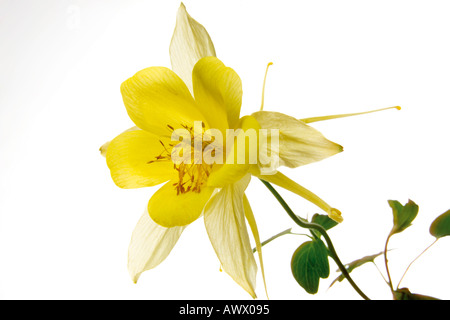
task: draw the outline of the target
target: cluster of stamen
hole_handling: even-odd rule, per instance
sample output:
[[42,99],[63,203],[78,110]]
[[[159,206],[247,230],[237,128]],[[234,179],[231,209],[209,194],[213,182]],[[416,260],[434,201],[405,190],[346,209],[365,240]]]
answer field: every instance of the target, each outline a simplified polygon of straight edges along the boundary
[[[203,135],[205,132],[205,128],[202,122],[202,129],[201,133],[195,132],[193,127],[182,124],[181,127],[189,132],[191,145],[190,159],[183,159],[186,161],[174,161],[172,157],[173,148],[178,146],[179,142],[175,142],[165,145],[163,141],[159,140],[163,148],[162,152],[152,160],[147,162],[149,164],[156,162],[165,161],[172,161],[174,162],[173,167],[178,173],[178,181],[172,184],[177,192],[177,195],[189,192],[200,192],[202,187],[206,182],[210,174],[212,168],[212,164],[208,164],[203,161],[203,152],[207,146],[215,140],[209,141],[203,141]],[[194,151],[195,134],[201,134],[201,150]],[[175,130],[172,126],[167,125],[168,129],[173,133]]]

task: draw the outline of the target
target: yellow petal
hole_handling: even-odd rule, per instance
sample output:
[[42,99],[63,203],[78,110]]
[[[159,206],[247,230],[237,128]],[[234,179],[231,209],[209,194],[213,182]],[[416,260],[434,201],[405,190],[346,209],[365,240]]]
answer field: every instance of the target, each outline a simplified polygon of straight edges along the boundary
[[151,67],[140,71],[121,84],[121,90],[124,103],[131,120],[140,128],[160,136],[170,137],[173,131],[169,128],[180,128],[185,125],[189,126],[193,126],[194,121],[202,121],[207,124],[204,117],[198,109],[195,102],[186,86],[183,82],[174,72],[167,68],[163,67]]
[[148,211],[152,219],[161,226],[166,227],[184,226],[191,223],[197,219],[202,213],[206,203],[210,198],[215,188],[207,187],[203,187],[200,192],[192,191],[177,194],[177,191],[174,185],[175,181],[169,181],[157,191],[152,196],[148,204]]
[[128,251],[128,270],[133,281],[136,283],[142,272],[156,267],[167,257],[177,242],[185,227],[181,227],[165,228],[155,223],[150,217],[146,210],[139,220],[132,234],[131,240]]
[[173,164],[170,158],[159,161],[154,161],[157,157],[165,151],[163,144],[168,144],[170,140],[161,138],[142,130],[126,131],[111,141],[107,149],[106,158],[107,164],[110,170],[113,181],[121,188],[136,188],[153,186],[167,181],[177,175],[173,168]]
[[224,271],[230,275],[236,282],[254,298],[256,298],[255,290],[257,267],[253,254],[245,222],[245,213],[243,199],[245,189],[249,183],[250,177],[248,175],[236,183],[222,188],[211,200],[207,205],[204,212],[204,217],[205,225],[208,235]]
[[259,233],[254,215],[249,202],[248,199],[244,193],[243,202],[244,200],[244,207],[245,215],[252,232],[255,241],[256,249],[258,253],[261,270],[263,280],[267,297],[268,297],[267,288],[264,269],[262,253],[262,248]]
[[[108,141],[102,145],[99,149],[100,152],[102,156],[106,157],[106,155],[107,149],[111,141]],[[133,127],[128,129],[125,131],[124,132],[132,131],[137,130],[141,130],[138,127],[134,126]]]
[[331,207],[331,206],[315,194],[284,175],[280,171],[272,175],[258,175],[254,172],[253,174],[258,176],[261,179],[279,186],[292,192],[298,195],[311,202],[326,212],[330,218],[340,223],[343,219],[339,210]]
[[176,72],[186,84],[190,91],[192,92],[192,70],[197,61],[204,57],[211,56],[216,56],[214,46],[208,33],[205,28],[188,14],[183,3],[181,3],[177,15],[175,28],[170,45],[169,52],[172,66],[172,70]]
[[220,187],[237,182],[248,173],[251,165],[258,162],[258,152],[259,141],[258,132],[260,126],[256,119],[251,116],[245,116],[239,120],[239,129],[230,131],[226,138],[227,154],[225,162],[219,169],[212,172],[208,180],[208,185]]
[[207,119],[210,127],[220,130],[224,133],[227,128],[234,128],[238,123],[240,110],[242,102],[242,84],[240,79],[234,70],[226,66],[218,59],[214,57],[206,57],[198,61],[194,67],[192,76],[193,80],[193,87],[195,99],[198,104],[200,109]]
[[252,114],[260,124],[262,129],[274,129],[279,130],[278,133],[279,144],[277,148],[272,147],[272,133],[268,131],[267,144],[261,143],[266,146],[267,150],[261,152],[266,152],[273,157],[278,157],[279,162],[279,166],[286,166],[292,168],[322,160],[343,151],[342,146],[328,140],[317,130],[294,118],[281,113],[275,112],[260,111]]

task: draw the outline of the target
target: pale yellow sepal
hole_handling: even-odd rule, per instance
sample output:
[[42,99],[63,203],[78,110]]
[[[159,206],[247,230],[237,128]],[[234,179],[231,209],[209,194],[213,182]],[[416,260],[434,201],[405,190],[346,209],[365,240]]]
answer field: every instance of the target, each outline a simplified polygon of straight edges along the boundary
[[248,199],[246,195],[244,193],[244,199],[243,197],[244,205],[244,209],[246,218],[252,232],[255,241],[256,251],[257,249],[260,264],[261,272],[267,298],[269,298],[267,288],[264,269],[263,259],[262,252],[262,248],[259,233],[254,215],[252,210]]
[[[343,221],[341,213],[338,209],[332,207],[327,203],[315,194],[297,183],[281,173],[280,171],[275,174],[271,175],[258,175],[259,178],[270,183],[272,183],[292,192],[300,196],[314,204],[326,212],[330,218],[334,220],[339,223]],[[258,174],[255,172],[251,172],[255,175]]]
[[244,192],[250,180],[250,174],[239,181],[223,188],[209,201],[204,211],[204,216],[205,226],[210,240],[221,264],[223,270],[228,274],[245,290],[254,298],[256,298],[255,290],[257,267],[250,242],[245,221],[244,196]]
[[[262,129],[267,129],[268,138],[266,146],[268,155],[272,157],[278,157],[279,161],[278,166],[284,166],[293,168],[322,160],[343,151],[343,147],[327,139],[317,130],[307,125],[301,121],[290,116],[277,112],[259,111],[251,115],[260,123]],[[277,133],[279,144],[272,144],[272,137],[274,133]],[[269,129],[279,130],[274,132]]]
[[167,257],[177,242],[185,227],[181,227],[165,228],[155,223],[150,217],[146,210],[139,220],[132,234],[128,250],[128,270],[132,279],[136,284],[142,272],[156,267]]
[[193,92],[192,77],[192,70],[197,61],[204,57],[212,56],[216,56],[214,45],[206,29],[199,23],[189,15],[183,3],[182,2],[177,12],[176,24],[169,49],[170,58],[172,66],[172,70],[180,76],[186,84],[190,91]]

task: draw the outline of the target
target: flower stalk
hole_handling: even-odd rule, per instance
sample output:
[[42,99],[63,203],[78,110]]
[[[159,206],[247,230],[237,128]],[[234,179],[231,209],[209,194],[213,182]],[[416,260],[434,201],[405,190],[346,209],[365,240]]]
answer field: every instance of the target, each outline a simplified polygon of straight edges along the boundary
[[269,182],[260,179],[263,183],[271,192],[277,200],[285,210],[292,220],[302,228],[312,229],[318,231],[324,238],[327,244],[329,252],[330,257],[335,261],[343,275],[347,279],[351,285],[355,290],[362,298],[366,300],[371,300],[362,291],[356,284],[351,277],[344,265],[340,260],[335,250],[331,240],[325,229],[321,226],[319,224],[306,222],[298,218],[281,196],[273,187]]

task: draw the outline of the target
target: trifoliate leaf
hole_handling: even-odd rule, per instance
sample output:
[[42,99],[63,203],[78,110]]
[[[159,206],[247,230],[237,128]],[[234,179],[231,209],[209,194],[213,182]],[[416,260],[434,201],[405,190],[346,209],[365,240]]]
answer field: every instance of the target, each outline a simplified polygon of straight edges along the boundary
[[320,278],[327,278],[329,274],[328,250],[324,243],[319,239],[305,242],[297,248],[292,257],[291,264],[291,268],[293,275],[296,280],[308,293],[313,294],[317,293],[319,285]]
[[389,200],[388,202],[393,212],[393,227],[391,231],[391,235],[394,234],[399,233],[403,231],[410,226],[412,222],[416,217],[418,213],[418,206],[410,199],[404,206],[396,200]]
[[449,210],[437,217],[432,223],[430,227],[430,234],[437,238],[439,238],[450,235],[450,210]]

